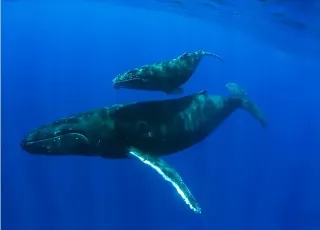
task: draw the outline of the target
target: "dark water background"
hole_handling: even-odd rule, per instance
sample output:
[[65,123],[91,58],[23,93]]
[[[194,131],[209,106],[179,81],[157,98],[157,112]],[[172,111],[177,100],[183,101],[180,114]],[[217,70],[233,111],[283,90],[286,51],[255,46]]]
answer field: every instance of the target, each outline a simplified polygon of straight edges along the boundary
[[[146,9],[111,5],[105,2],[61,2],[57,3],[24,1],[3,1],[2,6],[2,225],[3,230],[120,230],[124,229],[227,230],[311,230],[320,229],[320,129],[320,107],[319,84],[320,68],[315,49],[316,43],[310,46],[309,39],[302,39],[306,34],[298,30],[292,33],[275,29],[287,42],[275,43],[270,33],[268,38],[260,39],[245,30],[224,26],[218,23],[184,15]],[[235,80],[244,87],[251,98],[262,108],[268,119],[268,127],[265,131],[245,112],[239,110],[229,118],[205,141],[189,149],[172,156],[166,157],[166,161],[177,169],[201,205],[203,214],[199,215],[192,213],[170,186],[153,171],[139,162],[80,157],[54,157],[29,155],[20,149],[19,142],[28,131],[40,125],[64,116],[112,104],[173,97],[158,93],[142,92],[125,90],[115,91],[112,87],[112,79],[116,74],[141,65],[173,58],[184,52],[202,49],[214,52],[224,57],[225,63],[207,57],[203,59],[192,79],[184,86],[186,94],[206,89],[209,93],[229,95],[224,83]]]

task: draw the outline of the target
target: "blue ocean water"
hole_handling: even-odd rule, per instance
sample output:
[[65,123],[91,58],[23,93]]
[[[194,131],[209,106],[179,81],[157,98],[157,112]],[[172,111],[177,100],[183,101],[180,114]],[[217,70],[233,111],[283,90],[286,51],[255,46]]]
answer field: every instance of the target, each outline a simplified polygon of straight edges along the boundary
[[[309,230],[320,229],[320,156],[320,107],[318,91],[320,68],[319,61],[314,54],[307,58],[308,52],[288,52],[298,47],[299,31],[286,35],[287,43],[295,44],[281,49],[245,32],[194,17],[148,9],[112,5],[105,2],[62,2],[2,1],[2,172],[2,228],[6,230],[57,230],[74,229],[78,230],[168,229],[283,230]],[[116,103],[173,98],[177,96],[160,93],[129,90],[114,90],[111,83],[114,76],[135,67],[176,57],[185,52],[199,49],[209,50],[224,57],[225,63],[205,57],[192,78],[184,87],[186,95],[205,89],[210,93],[228,95],[225,83],[235,81],[244,87],[251,98],[261,108],[268,118],[268,125],[266,131],[244,111],[238,110],[204,141],[186,150],[165,158],[180,174],[202,207],[202,215],[195,214],[187,207],[169,184],[152,170],[139,162],[131,160],[109,160],[98,158],[70,156],[60,157],[33,155],[23,152],[19,144],[25,134],[38,126],[68,115]]]

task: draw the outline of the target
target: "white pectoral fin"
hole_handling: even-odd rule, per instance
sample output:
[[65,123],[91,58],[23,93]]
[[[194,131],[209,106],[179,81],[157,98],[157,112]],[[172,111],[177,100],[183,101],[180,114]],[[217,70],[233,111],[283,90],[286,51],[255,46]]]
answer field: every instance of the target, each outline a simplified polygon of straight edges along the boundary
[[160,158],[152,156],[135,149],[131,149],[129,152],[130,155],[135,157],[145,164],[148,165],[154,169],[167,181],[171,183],[181,197],[185,202],[193,211],[197,213],[201,213],[201,209],[198,203],[188,188],[183,181],[179,174],[173,168]]

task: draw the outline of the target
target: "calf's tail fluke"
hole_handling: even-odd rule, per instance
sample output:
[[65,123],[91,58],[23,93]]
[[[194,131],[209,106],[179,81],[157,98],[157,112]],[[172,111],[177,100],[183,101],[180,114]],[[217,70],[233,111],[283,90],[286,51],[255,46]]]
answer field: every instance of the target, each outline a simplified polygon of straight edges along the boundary
[[234,83],[227,83],[226,85],[229,91],[234,97],[242,99],[242,103],[241,107],[247,111],[257,120],[258,120],[263,127],[266,128],[266,124],[267,122],[265,117],[261,110],[251,101],[244,89],[239,86],[238,84]]
[[216,54],[209,52],[203,51],[203,55],[205,55],[212,56],[219,59],[220,61],[224,62],[224,59],[220,56]]

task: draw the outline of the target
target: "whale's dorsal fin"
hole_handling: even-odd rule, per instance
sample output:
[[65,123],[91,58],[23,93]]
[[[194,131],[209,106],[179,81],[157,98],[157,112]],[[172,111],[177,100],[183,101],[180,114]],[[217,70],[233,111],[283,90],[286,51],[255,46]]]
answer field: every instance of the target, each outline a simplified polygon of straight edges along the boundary
[[136,149],[132,148],[129,152],[129,156],[130,155],[138,159],[145,164],[148,165],[157,171],[166,181],[170,182],[177,192],[189,207],[195,212],[200,214],[201,213],[201,209],[199,205],[188,188],[185,184],[180,176],[175,170],[174,168],[173,168],[160,158],[144,153]]

